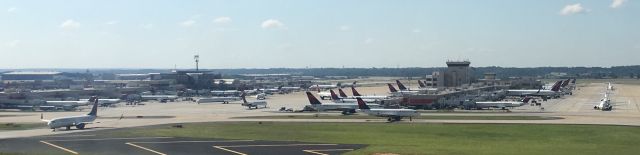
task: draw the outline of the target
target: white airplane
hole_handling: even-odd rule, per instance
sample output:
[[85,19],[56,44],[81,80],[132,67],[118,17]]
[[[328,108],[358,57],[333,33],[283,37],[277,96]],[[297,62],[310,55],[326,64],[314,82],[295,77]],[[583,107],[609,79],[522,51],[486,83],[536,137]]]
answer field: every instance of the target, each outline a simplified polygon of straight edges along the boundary
[[549,97],[549,96],[553,97],[557,97],[559,96],[561,92],[560,90],[562,81],[557,81],[552,87],[550,90],[538,89],[518,90],[507,90],[507,95],[514,96],[545,96]]
[[265,101],[255,101],[249,102],[246,100],[246,96],[245,95],[247,94],[243,94],[241,97],[243,101],[242,107],[243,106],[245,106],[249,108],[249,109],[253,108],[258,109],[260,105],[261,106],[264,108],[267,108],[267,102]]
[[[342,98],[335,94],[336,93],[332,90],[330,90],[331,97],[333,102],[336,103],[356,103],[357,101],[356,99],[350,98]],[[365,102],[371,103],[375,103],[376,101],[376,99],[365,99]]]
[[371,96],[367,95],[367,96],[361,94],[354,88],[356,87],[351,87],[352,92],[353,96],[347,96],[340,88],[339,90],[340,96],[343,98],[348,98],[357,99],[355,98],[359,97],[365,100],[368,99],[376,99],[380,100],[383,99],[387,99],[391,97],[387,96]]
[[[98,99],[98,104],[101,106],[108,106],[119,103],[122,100],[118,99]],[[80,99],[80,101],[91,101],[91,99]]]
[[614,86],[609,82],[607,88],[607,90],[612,91],[610,90],[614,90]]
[[372,116],[383,117],[388,117],[387,121],[391,122],[394,121],[400,121],[400,120],[405,117],[409,117],[412,121],[412,117],[421,115],[420,114],[420,113],[415,110],[411,109],[371,109],[361,98],[357,98],[358,102],[358,106],[361,112],[365,113]]
[[92,123],[97,117],[97,109],[99,102],[98,98],[93,97],[94,104],[91,110],[88,114],[84,115],[76,116],[64,117],[56,118],[49,120],[44,120],[44,117],[41,113],[41,120],[48,123],[47,124],[54,132],[56,128],[64,127],[68,130],[70,130],[71,126],[75,126],[78,129],[84,129],[85,125],[88,124]]
[[308,88],[310,90],[317,90],[319,91],[325,89],[332,89],[346,87],[356,86],[357,81],[355,81],[351,84],[346,84],[338,83],[334,85],[333,84],[327,85],[313,85]]
[[306,94],[309,100],[310,104],[310,108],[314,109],[318,111],[342,111],[342,114],[346,115],[356,113],[356,109],[358,109],[358,104],[354,102],[352,103],[321,103],[312,93],[308,92],[306,92]]
[[[65,110],[72,110],[79,106],[85,106],[89,104],[89,101],[45,101],[47,107],[48,106],[54,109],[58,107],[58,108],[61,107]],[[46,106],[39,106],[42,108]]]
[[241,100],[241,97],[203,97],[205,98],[200,98],[195,101],[199,104],[202,103],[220,102],[222,102],[224,104],[228,104],[228,103],[233,101],[237,101]]
[[234,90],[213,90],[215,91],[210,91],[212,95],[217,96],[238,96],[242,94],[243,93],[242,91]]
[[174,95],[141,95],[141,99],[145,101],[148,100],[158,100],[156,101],[169,100],[174,101],[178,99],[178,96]]
[[399,91],[392,86],[392,85],[388,83],[387,85],[388,85],[390,91],[390,95],[391,94],[394,96],[412,95],[418,94],[419,92],[420,91],[406,90],[401,90]]
[[504,110],[506,110],[506,108],[513,107],[519,107],[524,105],[528,103],[531,99],[530,97],[525,97],[524,99],[518,102],[510,101],[504,101],[486,102],[475,102],[476,107],[481,109],[484,108],[498,108]]
[[603,98],[601,99],[600,103],[594,106],[594,109],[597,110],[607,111],[611,111],[613,107],[611,103],[611,101],[609,97],[609,92],[605,93]]

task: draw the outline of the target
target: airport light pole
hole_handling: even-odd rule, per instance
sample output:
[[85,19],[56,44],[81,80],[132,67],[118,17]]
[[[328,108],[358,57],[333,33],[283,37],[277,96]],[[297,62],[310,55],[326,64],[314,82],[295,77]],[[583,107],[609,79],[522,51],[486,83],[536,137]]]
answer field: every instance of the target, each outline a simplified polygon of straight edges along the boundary
[[199,63],[199,55],[194,55],[194,59],[196,64],[196,71],[200,70],[199,69],[199,65],[198,67]]

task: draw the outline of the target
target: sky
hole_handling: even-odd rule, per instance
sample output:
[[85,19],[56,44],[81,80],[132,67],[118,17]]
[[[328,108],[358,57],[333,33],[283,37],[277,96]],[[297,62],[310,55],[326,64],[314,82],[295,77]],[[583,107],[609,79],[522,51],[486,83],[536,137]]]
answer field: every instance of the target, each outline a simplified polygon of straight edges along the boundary
[[599,66],[640,65],[640,2],[632,0],[426,0],[186,0],[101,0],[1,0],[0,5],[0,69],[33,68],[195,68],[193,56],[200,55],[200,68],[270,68],[285,67],[289,68],[348,67],[368,68],[373,67],[443,67],[447,60],[470,60],[473,66],[535,67],[552,66]]

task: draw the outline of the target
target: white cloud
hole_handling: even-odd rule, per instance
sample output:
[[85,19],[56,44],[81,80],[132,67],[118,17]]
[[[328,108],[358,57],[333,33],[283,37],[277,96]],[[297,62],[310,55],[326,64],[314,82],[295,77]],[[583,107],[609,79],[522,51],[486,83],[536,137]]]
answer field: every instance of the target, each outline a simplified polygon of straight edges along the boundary
[[150,23],[146,23],[148,24],[141,24],[140,27],[144,29],[150,29],[154,28],[154,25]]
[[412,32],[415,33],[420,33],[423,31],[420,29],[413,29]]
[[9,9],[8,7],[7,12],[12,13],[16,12],[18,9],[19,8],[13,7],[10,8]]
[[71,19],[69,19],[65,21],[61,24],[60,23],[60,28],[67,29],[73,29],[78,28],[80,27],[80,23]]
[[375,40],[372,38],[366,38],[363,42],[363,43],[368,44],[370,44],[374,42]]
[[192,19],[184,21],[178,24],[181,26],[184,27],[191,27],[195,25],[196,21],[194,20],[190,20]]
[[212,21],[215,23],[223,24],[232,22],[232,19],[229,17],[219,17],[215,19]]
[[342,27],[341,25],[338,29],[341,31],[348,31],[352,28],[350,26],[344,25]]
[[612,8],[619,8],[621,6],[623,6],[621,5],[627,1],[628,0],[613,0],[612,4],[609,6]]
[[22,41],[18,40],[12,40],[14,41],[7,42],[5,45],[8,47],[15,47]]
[[568,5],[563,8],[560,13],[562,15],[569,15],[578,13],[582,13],[587,11],[587,9],[583,8],[580,3],[578,3],[574,4]]
[[104,24],[110,25],[114,25],[119,23],[119,21],[111,20],[113,21],[109,21]]
[[270,20],[266,20],[262,22],[261,27],[267,29],[271,29],[280,28],[284,27],[284,24],[281,22],[277,20],[273,19],[268,19]]

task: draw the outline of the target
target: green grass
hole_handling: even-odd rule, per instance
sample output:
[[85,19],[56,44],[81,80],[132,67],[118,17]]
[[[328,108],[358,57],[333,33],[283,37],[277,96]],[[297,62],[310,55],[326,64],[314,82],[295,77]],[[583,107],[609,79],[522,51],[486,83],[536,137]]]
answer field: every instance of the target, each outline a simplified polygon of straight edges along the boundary
[[25,130],[29,129],[42,128],[46,127],[45,123],[3,123],[1,124],[0,125],[0,131],[7,130]]
[[[414,117],[414,119],[440,120],[544,120],[561,119],[563,118],[555,117],[533,116],[435,116],[421,115],[423,116]],[[372,116],[362,115],[334,115],[321,114],[317,115],[292,115],[270,116],[258,116],[238,117],[234,117],[237,119],[387,119],[385,118]]]
[[636,145],[640,142],[640,127],[618,126],[581,125],[544,125],[522,124],[423,124],[401,123],[304,123],[282,122],[226,122],[224,123],[204,123],[184,124],[184,128],[172,128],[167,125],[109,131],[115,136],[161,136],[184,137],[237,139],[274,140],[326,143],[357,144],[368,144],[366,148],[348,153],[355,154],[394,153],[401,154],[432,154],[481,155],[486,154],[490,155],[499,154],[509,155],[548,154],[576,155],[609,154],[621,155],[628,154],[637,154],[640,150]]

